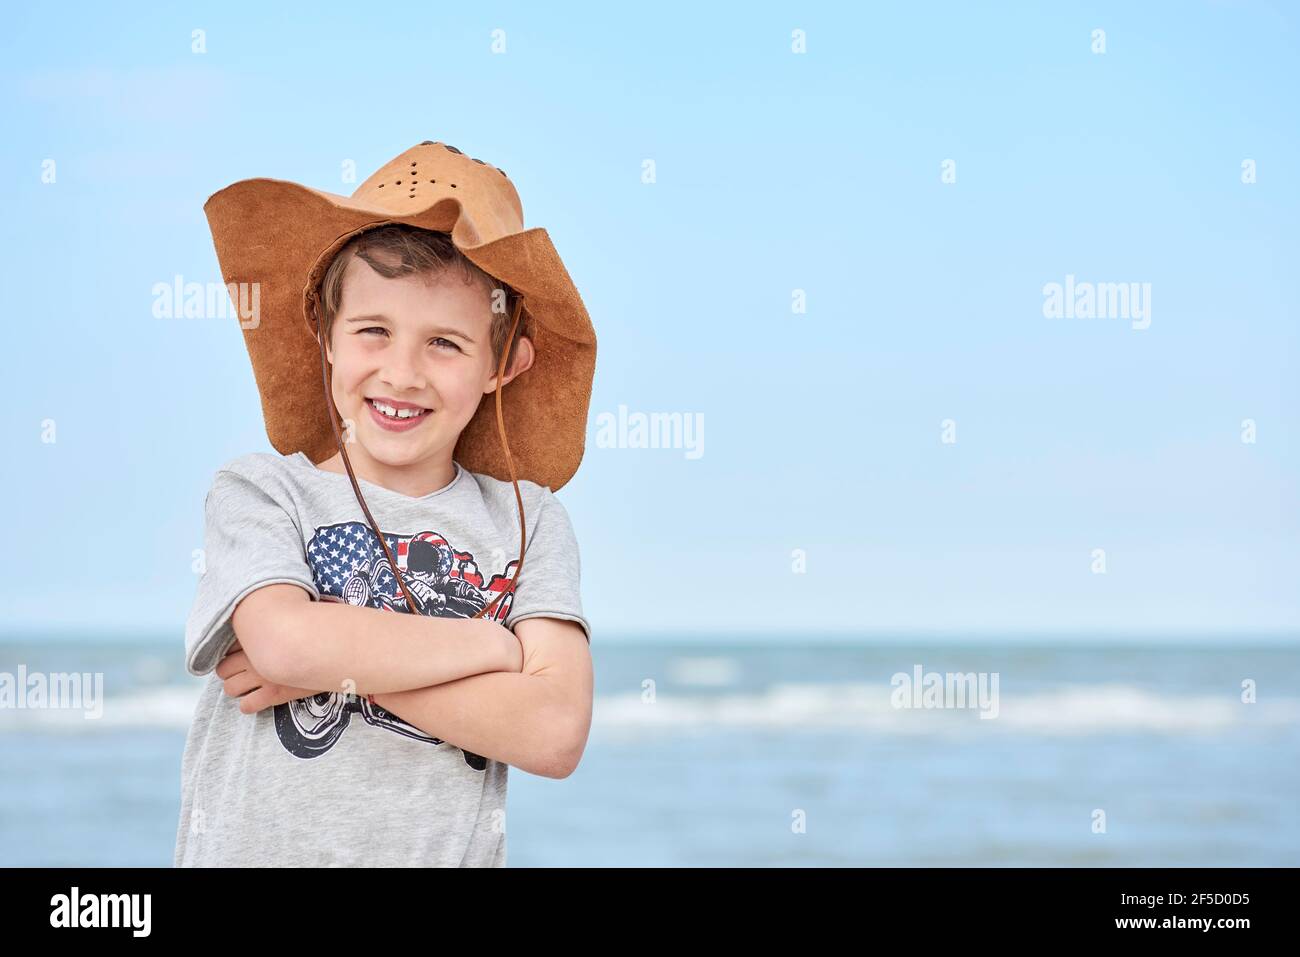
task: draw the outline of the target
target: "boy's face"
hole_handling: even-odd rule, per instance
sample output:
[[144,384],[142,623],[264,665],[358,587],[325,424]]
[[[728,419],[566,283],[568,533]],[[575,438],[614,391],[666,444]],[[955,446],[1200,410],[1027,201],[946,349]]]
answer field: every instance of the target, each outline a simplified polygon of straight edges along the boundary
[[[411,467],[448,469],[459,436],[476,411],[484,394],[496,389],[497,376],[490,343],[491,293],[480,284],[467,284],[458,269],[447,272],[430,284],[426,276],[383,277],[355,255],[345,269],[340,307],[332,327],[326,355],[332,366],[332,393],[341,418],[354,424],[348,454],[380,480],[397,477],[383,471]],[[533,355],[531,341],[520,338],[513,368],[506,371],[503,385],[530,366]],[[376,408],[376,399],[401,409],[408,405],[426,410],[411,418],[392,418]]]

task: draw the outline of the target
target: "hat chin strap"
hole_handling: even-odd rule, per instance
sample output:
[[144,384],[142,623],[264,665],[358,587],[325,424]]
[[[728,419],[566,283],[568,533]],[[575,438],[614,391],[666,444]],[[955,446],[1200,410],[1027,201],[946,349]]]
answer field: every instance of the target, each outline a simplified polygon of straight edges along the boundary
[[[421,614],[424,607],[410,593],[402,577],[397,561],[380,531],[364,499],[346,451],[332,397],[332,375],[325,351],[324,339],[319,333],[320,326],[317,322],[317,338],[321,355],[326,404],[337,445],[358,502],[388,561],[391,570],[406,601],[407,612]],[[498,431],[517,501],[521,537],[519,558],[514,574],[507,588],[500,592],[493,601],[471,617],[476,619],[486,614],[508,594],[512,594],[523,565],[526,544],[524,508],[516,474],[506,436],[501,393],[506,364],[512,355],[515,332],[521,319],[523,302],[521,297],[516,299],[511,329],[498,368],[495,402]]]

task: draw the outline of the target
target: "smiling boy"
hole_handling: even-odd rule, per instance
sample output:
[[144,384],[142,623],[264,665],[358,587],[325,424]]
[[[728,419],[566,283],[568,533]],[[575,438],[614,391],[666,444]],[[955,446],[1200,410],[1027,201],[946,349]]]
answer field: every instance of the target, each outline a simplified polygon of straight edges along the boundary
[[[518,196],[502,172],[442,144],[426,142],[391,160],[347,199],[276,180],[245,180],[213,196],[206,207],[227,282],[269,280],[266,320],[244,330],[276,454],[252,452],[219,469],[205,501],[205,568],[186,628],[187,668],[207,677],[182,758],[182,802],[175,855],[177,866],[504,866],[507,766],[558,779],[572,773],[585,747],[592,714],[590,627],[581,609],[578,546],[566,511],[554,494],[578,466],[596,344],[589,320],[543,230],[523,230]],[[284,246],[249,241],[252,223],[275,224]],[[309,396],[312,349],[320,350],[315,403]],[[292,322],[294,281],[309,338]],[[499,448],[485,440],[495,424]]]

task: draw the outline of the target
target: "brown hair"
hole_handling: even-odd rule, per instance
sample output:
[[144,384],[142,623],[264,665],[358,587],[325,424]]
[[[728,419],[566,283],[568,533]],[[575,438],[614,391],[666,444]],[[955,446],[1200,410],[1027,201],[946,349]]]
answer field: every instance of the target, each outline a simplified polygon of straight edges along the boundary
[[[449,234],[401,224],[389,224],[359,234],[342,247],[328,267],[320,283],[320,328],[327,343],[342,300],[344,272],[354,256],[360,258],[385,279],[418,274],[431,281],[459,267],[467,285],[478,282],[490,296],[495,290],[502,289],[501,309],[492,313],[490,335],[493,370],[497,368],[509,334],[513,312],[518,296],[512,288],[487,274],[456,248]],[[530,335],[526,310],[521,319],[512,348],[521,337]]]

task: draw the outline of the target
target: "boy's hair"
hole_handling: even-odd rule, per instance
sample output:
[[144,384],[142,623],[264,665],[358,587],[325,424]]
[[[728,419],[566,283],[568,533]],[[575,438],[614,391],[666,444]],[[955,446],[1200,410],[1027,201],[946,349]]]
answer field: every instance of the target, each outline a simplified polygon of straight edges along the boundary
[[[490,338],[494,371],[498,366],[510,329],[513,312],[518,296],[512,288],[487,274],[456,248],[449,234],[401,224],[389,224],[360,234],[344,245],[328,267],[320,283],[320,327],[327,343],[342,300],[344,271],[354,256],[360,258],[385,279],[418,274],[431,281],[459,267],[467,284],[478,282],[489,298],[496,289],[502,290],[504,311],[494,311],[491,317]],[[524,311],[512,346],[529,333],[528,314]],[[489,306],[495,300],[488,298]]]

